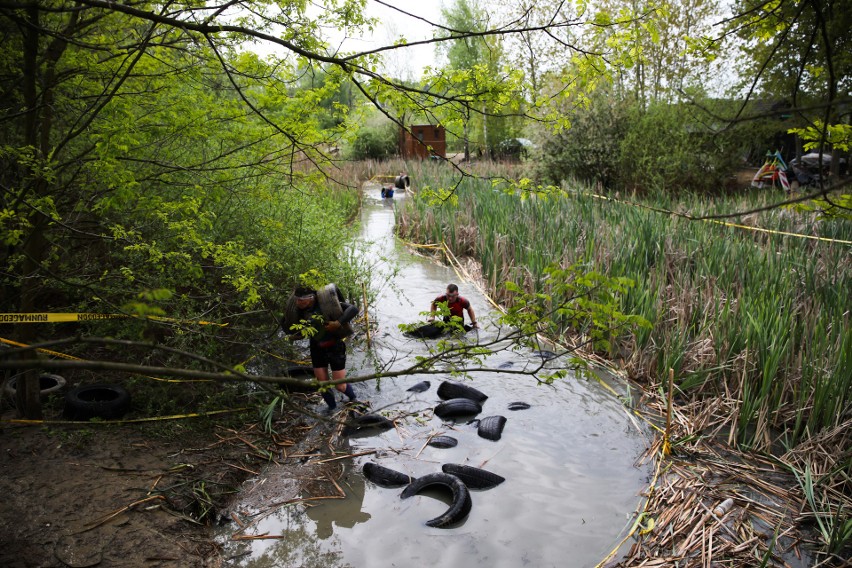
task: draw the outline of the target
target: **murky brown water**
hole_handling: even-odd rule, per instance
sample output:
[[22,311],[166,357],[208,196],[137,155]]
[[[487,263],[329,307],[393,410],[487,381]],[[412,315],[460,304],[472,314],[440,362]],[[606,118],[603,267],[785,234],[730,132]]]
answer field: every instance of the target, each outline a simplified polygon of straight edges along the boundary
[[[444,423],[428,411],[438,403],[437,386],[449,376],[431,375],[414,376],[355,385],[360,397],[388,414],[418,413],[399,422],[400,428],[375,435],[349,437],[351,453],[375,450],[375,454],[350,460],[340,485],[348,497],[307,508],[298,505],[284,508],[258,522],[251,534],[267,533],[288,538],[233,543],[222,537],[231,566],[321,567],[370,567],[467,566],[498,567],[595,566],[617,543],[629,527],[651,471],[633,465],[646,446],[646,435],[613,394],[596,382],[572,376],[552,386],[538,385],[533,378],[494,372],[476,375],[469,384],[489,395],[480,417],[500,415],[508,418],[500,441],[481,439],[474,425]],[[376,364],[399,368],[427,351],[421,341],[403,337],[396,325],[415,322],[448,282],[456,282],[478,312],[480,342],[495,338],[498,331],[487,300],[449,268],[412,255],[392,237],[393,204],[380,201],[377,188],[368,188],[363,214],[362,240],[369,243],[369,256],[377,269],[373,284],[383,292],[369,314],[380,323],[370,352],[350,351],[349,375],[368,374]],[[487,491],[472,491],[473,508],[465,521],[450,529],[429,528],[424,522],[446,511],[448,501],[425,495],[402,500],[399,489],[382,488],[364,479],[359,470],[367,460],[415,476],[440,471],[443,462],[478,466],[507,478],[504,483]],[[487,365],[495,369],[507,364],[516,369],[541,361],[535,354],[506,351],[492,357]],[[458,446],[446,450],[425,446],[430,435],[440,433],[458,438]],[[402,265],[396,277],[388,278],[382,257]],[[431,382],[430,390],[416,395],[405,389],[425,379]],[[531,409],[510,412],[506,406],[515,400],[530,403]]]

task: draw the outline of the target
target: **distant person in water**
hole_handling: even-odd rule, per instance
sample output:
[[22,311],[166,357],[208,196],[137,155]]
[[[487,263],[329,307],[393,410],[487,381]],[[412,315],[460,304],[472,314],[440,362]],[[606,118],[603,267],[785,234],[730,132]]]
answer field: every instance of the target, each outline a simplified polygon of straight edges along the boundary
[[394,179],[394,188],[398,190],[405,190],[407,187],[407,182],[410,183],[409,180],[408,175],[402,172]]
[[[297,287],[294,292],[299,319],[309,322],[315,332],[309,337],[309,346],[312,365],[315,378],[322,383],[329,380],[328,368],[331,367],[331,379],[335,381],[345,379],[346,373],[346,345],[338,333],[343,325],[355,318],[359,311],[357,306],[341,301],[342,314],[338,320],[333,320],[320,324],[324,319],[317,298],[316,290],[306,287]],[[336,384],[336,389],[343,393],[352,401],[357,400],[352,386],[346,383]],[[334,392],[326,390],[321,395],[331,411],[337,407]],[[290,334],[290,329],[284,331]]]
[[[435,321],[437,304],[446,303],[451,315],[443,317],[445,322],[449,322],[452,316],[456,316],[460,318],[466,332],[479,327],[472,306],[468,300],[460,295],[457,285],[452,283],[447,286],[445,293],[437,297],[431,302],[430,311],[429,322]],[[464,325],[464,313],[466,310],[470,320],[470,325]]]

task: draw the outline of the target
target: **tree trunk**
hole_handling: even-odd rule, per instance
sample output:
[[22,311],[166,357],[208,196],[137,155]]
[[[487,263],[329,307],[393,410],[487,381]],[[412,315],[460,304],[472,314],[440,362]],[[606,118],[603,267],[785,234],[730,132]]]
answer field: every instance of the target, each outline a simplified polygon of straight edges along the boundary
[[[27,114],[25,122],[25,142],[37,153],[39,148],[38,123],[38,102],[37,91],[39,32],[39,9],[37,4],[33,3],[27,7],[27,16],[30,26],[24,30],[23,60],[24,78],[23,92]],[[19,306],[21,313],[32,313],[35,307],[35,284],[31,279],[38,270],[39,258],[38,243],[43,236],[39,213],[35,213],[31,218],[33,229],[24,245],[24,260],[22,264],[22,275],[21,294]],[[29,370],[17,376],[16,385],[16,402],[18,415],[30,419],[42,419],[42,413],[39,394],[38,370]],[[20,332],[16,335],[21,343],[30,344],[36,336],[36,324],[20,324]],[[27,351],[21,357],[25,359],[37,358],[37,352]]]
[[483,119],[483,138],[485,158],[490,160],[491,154],[490,147],[488,137],[487,122],[488,118],[486,110],[486,106],[484,102],[482,107]]
[[464,162],[470,162],[470,156],[469,133],[469,111],[467,111],[463,129],[464,143]]

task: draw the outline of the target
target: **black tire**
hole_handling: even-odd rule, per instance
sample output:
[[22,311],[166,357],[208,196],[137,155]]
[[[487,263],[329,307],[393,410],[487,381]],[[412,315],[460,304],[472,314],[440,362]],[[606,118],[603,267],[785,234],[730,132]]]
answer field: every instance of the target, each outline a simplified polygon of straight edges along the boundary
[[388,430],[394,427],[393,422],[383,416],[376,414],[366,414],[358,416],[352,417],[343,431],[343,435],[351,435],[357,433],[375,432]]
[[492,472],[483,469],[457,464],[450,463],[442,465],[442,471],[460,478],[468,488],[475,489],[486,490],[497,486],[505,481],[505,478]]
[[443,329],[436,325],[431,323],[428,323],[412,330],[408,332],[404,333],[405,336],[415,338],[435,339],[443,334]]
[[529,409],[531,406],[527,402],[512,402],[508,404],[508,410],[513,411]]
[[285,371],[286,376],[293,378],[302,378],[315,379],[314,375],[313,368],[307,365],[295,365],[288,367]]
[[507,420],[504,416],[489,416],[481,419],[478,428],[478,435],[483,438],[493,441],[497,441],[501,438],[504,427]]
[[122,418],[131,408],[131,398],[129,392],[120,385],[106,384],[94,384],[96,385],[79,386],[66,393],[64,415],[70,420],[88,420],[92,418],[113,419]]
[[[44,373],[39,375],[39,382],[40,396],[43,397],[62,391],[66,386],[66,382],[65,378],[59,375]],[[18,377],[11,377],[6,383],[4,387],[5,392],[14,400],[16,396],[16,387]]]
[[534,354],[546,361],[556,358],[557,354],[551,351],[545,350],[541,350],[539,351],[535,351]]
[[480,404],[472,400],[465,398],[448,399],[435,407],[434,413],[442,419],[449,418],[464,417],[479,414],[482,409]]
[[428,445],[434,447],[444,449],[456,447],[458,443],[457,439],[450,436],[434,436],[428,443]]
[[431,384],[429,381],[423,381],[414,385],[407,389],[407,391],[414,392],[418,393],[427,391],[430,388]]
[[284,310],[284,314],[281,325],[285,334],[292,334],[290,327],[299,322],[299,311],[296,303],[296,299],[295,295],[291,295],[286,302]]
[[407,175],[398,175],[394,180],[394,189],[406,189],[410,187],[410,177]]
[[443,381],[437,390],[438,397],[444,400],[463,398],[472,400],[480,404],[484,403],[489,397],[475,388],[460,383],[449,381]]
[[466,518],[472,507],[472,503],[469,491],[463,482],[456,476],[444,473],[432,473],[415,479],[401,494],[402,499],[406,499],[429,487],[442,487],[448,489],[452,492],[452,504],[445,513],[426,522],[427,526],[442,528],[458,523]]
[[413,480],[411,476],[379,465],[371,462],[369,462],[363,465],[362,472],[365,478],[379,486],[387,488],[392,488],[399,487],[410,484]]
[[[342,316],[343,312],[340,302],[343,301],[343,296],[336,284],[330,283],[317,292],[317,298],[322,314],[327,321],[338,320]],[[353,334],[354,330],[348,322],[341,326],[339,331],[336,335],[342,338]]]
[[283,370],[283,375],[291,378],[298,379],[299,383],[295,384],[291,383],[282,384],[281,388],[286,391],[292,393],[311,393],[316,391],[317,387],[310,384],[314,379],[313,368],[305,365],[293,365]]

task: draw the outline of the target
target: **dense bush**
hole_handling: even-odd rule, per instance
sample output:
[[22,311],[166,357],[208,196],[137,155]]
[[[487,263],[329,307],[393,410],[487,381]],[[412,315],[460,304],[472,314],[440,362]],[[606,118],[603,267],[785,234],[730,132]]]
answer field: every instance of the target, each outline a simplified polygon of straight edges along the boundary
[[374,126],[365,126],[360,128],[354,141],[353,141],[348,153],[349,157],[356,160],[373,159],[386,159],[396,154],[398,137],[397,132],[397,127],[394,123],[388,122]]
[[[727,180],[743,163],[743,156],[755,134],[744,126],[720,130],[708,114],[697,106],[659,103],[645,108],[600,92],[592,98],[588,107],[577,106],[566,112],[572,127],[561,132],[544,134],[537,176],[543,181],[555,184],[574,179],[613,190],[642,191],[662,189],[668,191],[692,190],[713,191],[722,188]],[[721,114],[726,109],[715,109]]]
[[545,135],[540,148],[541,154],[537,176],[543,181],[558,185],[561,181],[572,178],[591,184],[601,184],[605,187],[614,187],[619,178],[619,165],[620,143],[627,131],[626,115],[627,111],[626,105],[602,93],[596,97],[588,108],[576,108],[571,114],[571,128],[549,135]]
[[741,144],[737,142],[737,132],[734,128],[721,133],[710,124],[705,114],[694,107],[685,105],[655,104],[646,109],[632,108],[629,114],[627,131],[620,145],[619,158],[620,188],[627,189],[679,191],[685,189],[700,191],[713,191],[723,187],[726,180],[740,165]]

